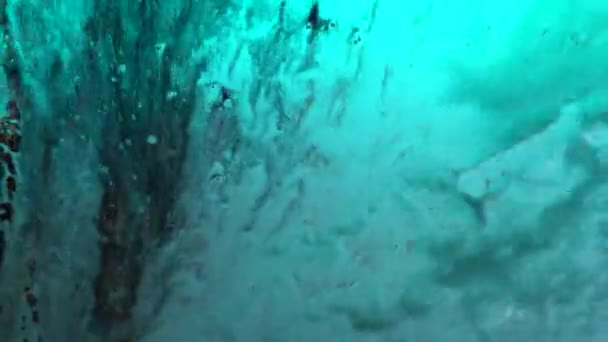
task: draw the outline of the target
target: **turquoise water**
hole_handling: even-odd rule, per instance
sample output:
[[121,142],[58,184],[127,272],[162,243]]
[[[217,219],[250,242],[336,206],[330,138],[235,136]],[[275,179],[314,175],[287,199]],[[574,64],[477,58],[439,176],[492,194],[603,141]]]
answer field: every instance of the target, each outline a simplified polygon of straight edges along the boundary
[[475,1],[320,0],[316,7],[312,1],[151,1],[8,1],[0,3],[9,20],[3,22],[3,63],[19,70],[6,68],[0,89],[0,102],[16,101],[21,111],[22,148],[17,155],[19,174],[13,222],[1,224],[6,246],[0,245],[0,341],[165,341],[288,342],[295,341],[563,342],[606,341],[606,289],[608,126],[608,4],[593,0]]

